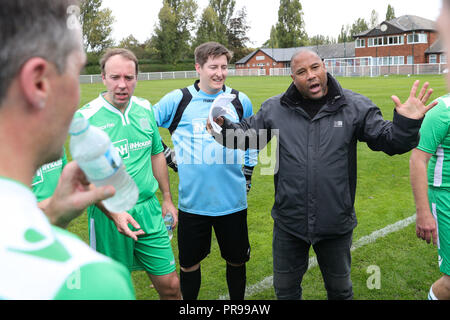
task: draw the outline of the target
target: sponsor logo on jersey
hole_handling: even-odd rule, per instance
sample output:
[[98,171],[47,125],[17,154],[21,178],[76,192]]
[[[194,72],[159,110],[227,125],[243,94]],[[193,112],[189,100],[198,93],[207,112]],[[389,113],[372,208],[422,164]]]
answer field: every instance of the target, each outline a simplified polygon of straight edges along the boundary
[[34,175],[32,186],[34,186],[43,182],[44,181],[44,177],[42,171],[42,170],[40,167],[36,172],[35,177]]
[[122,159],[126,159],[129,158],[130,154],[129,153],[129,146],[127,138],[122,140],[114,142],[113,143],[114,146],[117,150]]
[[62,165],[62,159],[57,160],[57,161],[46,164],[44,164],[41,168],[43,172],[46,172],[51,171],[55,169],[60,168]]
[[151,139],[143,142],[134,142],[129,144],[130,147],[130,151],[138,150],[146,148],[151,147],[152,143]]
[[113,128],[116,126],[114,123],[108,123],[103,126],[99,127],[99,128],[103,130]]
[[102,130],[104,130],[110,128],[112,128],[116,125],[112,123],[111,123],[98,127]]
[[148,119],[144,118],[142,118],[141,117],[140,122],[141,129],[146,130],[150,130],[150,134],[154,133],[153,132],[153,130],[152,130]]
[[152,146],[152,141],[150,140],[145,141],[141,141],[129,143],[128,139],[124,139],[119,141],[113,143],[113,144],[118,151],[122,159],[128,159],[130,156],[130,152],[133,151],[140,150],[146,148],[148,148]]
[[202,133],[206,131],[206,119],[200,118],[202,119],[193,119],[192,121],[193,133],[196,134]]

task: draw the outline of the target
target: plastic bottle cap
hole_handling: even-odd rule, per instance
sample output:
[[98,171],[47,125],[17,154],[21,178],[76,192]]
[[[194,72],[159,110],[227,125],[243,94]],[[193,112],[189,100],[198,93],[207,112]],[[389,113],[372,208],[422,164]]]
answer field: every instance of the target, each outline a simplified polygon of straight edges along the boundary
[[90,125],[88,121],[83,117],[74,117],[69,128],[69,133],[72,135],[79,135],[86,131],[89,127]]

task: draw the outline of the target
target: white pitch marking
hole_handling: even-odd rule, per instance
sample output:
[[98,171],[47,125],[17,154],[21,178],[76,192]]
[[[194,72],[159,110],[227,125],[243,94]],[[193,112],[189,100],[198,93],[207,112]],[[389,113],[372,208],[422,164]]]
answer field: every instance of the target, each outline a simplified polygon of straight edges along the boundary
[[[351,252],[361,247],[374,242],[379,238],[385,237],[387,235],[405,228],[406,227],[415,222],[416,214],[387,226],[379,230],[374,231],[370,235],[362,237],[355,242],[351,248]],[[268,276],[261,281],[253,285],[246,287],[246,292],[245,297],[247,298],[258,293],[267,289],[273,286],[273,276]],[[316,266],[317,266],[317,260],[315,256],[314,256],[309,259],[309,263],[308,270]],[[219,296],[219,300],[229,300],[229,294]]]

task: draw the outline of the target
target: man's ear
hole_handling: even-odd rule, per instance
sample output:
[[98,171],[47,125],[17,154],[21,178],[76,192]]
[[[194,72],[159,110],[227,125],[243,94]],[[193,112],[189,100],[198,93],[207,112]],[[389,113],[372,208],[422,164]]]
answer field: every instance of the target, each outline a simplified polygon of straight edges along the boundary
[[198,74],[199,72],[200,74],[200,71],[201,67],[199,63],[195,63],[195,68]]
[[49,76],[52,68],[54,68],[49,62],[42,58],[38,57],[33,57],[24,64],[19,73],[19,82],[25,99],[32,108],[43,109],[49,94],[50,87],[49,86]]

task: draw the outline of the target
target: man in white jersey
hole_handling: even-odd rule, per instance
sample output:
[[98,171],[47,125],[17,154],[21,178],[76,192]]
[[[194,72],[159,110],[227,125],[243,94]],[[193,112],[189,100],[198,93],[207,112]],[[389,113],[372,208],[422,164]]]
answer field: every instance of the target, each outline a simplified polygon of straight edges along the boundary
[[[38,208],[36,198],[30,188],[33,176],[39,167],[60,158],[63,144],[67,136],[68,128],[79,101],[79,90],[78,77],[86,59],[82,47],[81,29],[76,16],[72,16],[74,2],[69,0],[2,0],[0,8],[0,64],[2,68],[0,75],[0,182],[0,201],[2,205],[0,231],[0,299],[135,299],[129,272],[123,266],[92,250],[83,242],[59,227],[65,227],[89,205],[112,195],[115,188],[109,187],[91,189],[84,175],[75,162],[69,163],[62,172],[58,185],[46,209],[47,216]],[[52,226],[49,221],[58,226]]]
[[[438,247],[439,267],[443,275],[431,286],[428,296],[428,300],[450,300],[450,136],[449,132],[450,126],[450,93],[437,99],[438,105],[426,115],[420,131],[420,143],[412,152],[410,160],[410,167],[411,183],[414,195],[416,207],[416,236],[430,243],[431,242]],[[441,37],[444,42],[448,57],[450,45],[450,0],[444,0],[440,16],[437,23]],[[447,78],[448,86],[450,90],[450,78]]]

